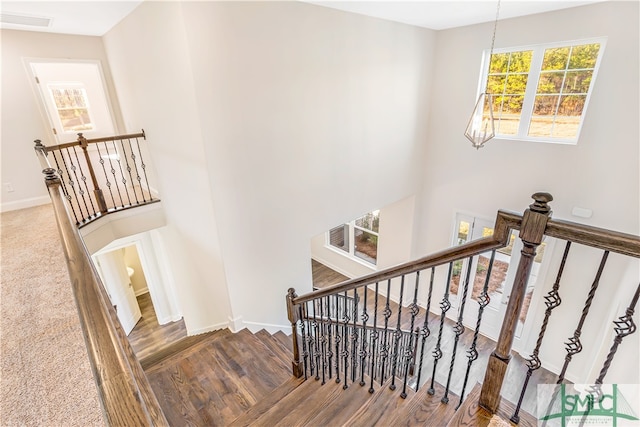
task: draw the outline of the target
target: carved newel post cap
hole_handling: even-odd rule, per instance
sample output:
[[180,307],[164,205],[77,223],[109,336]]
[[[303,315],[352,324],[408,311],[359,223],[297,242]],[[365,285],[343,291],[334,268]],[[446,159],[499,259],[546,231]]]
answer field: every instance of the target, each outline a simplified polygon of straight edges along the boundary
[[43,145],[40,139],[35,139],[34,142],[36,147],[43,147]]
[[292,298],[298,297],[297,296],[294,288],[289,288],[287,292],[288,296]]
[[50,181],[57,180],[58,178],[56,174],[56,170],[53,168],[47,168],[43,169],[42,173],[45,174],[45,179],[46,181]]
[[553,196],[551,194],[544,192],[539,192],[531,195],[535,202],[528,207],[535,212],[545,214],[551,212],[551,207],[547,204],[553,200]]

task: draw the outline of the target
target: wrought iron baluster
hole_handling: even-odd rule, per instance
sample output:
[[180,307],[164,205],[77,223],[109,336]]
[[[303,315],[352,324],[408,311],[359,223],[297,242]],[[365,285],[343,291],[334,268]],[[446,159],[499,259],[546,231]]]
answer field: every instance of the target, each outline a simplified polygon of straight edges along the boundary
[[[149,199],[151,199],[151,190],[149,186],[149,183],[146,172],[146,166],[143,159],[140,147],[139,139],[137,136],[135,139],[140,159],[140,166],[143,172],[145,182],[147,183],[147,188],[149,195]],[[142,177],[138,176],[138,180],[140,184],[140,188],[143,196],[143,201],[145,202],[147,201],[145,197],[143,189],[142,190],[141,178]],[[144,129],[143,131],[143,135],[144,135]],[[145,138],[146,140],[146,136],[143,136]]]
[[[128,139],[131,151],[131,157],[135,172],[135,178],[138,184],[139,189],[141,194],[141,198],[143,199],[143,202],[147,202],[144,196],[144,192],[142,188],[141,182],[142,180],[138,166],[137,157],[134,151],[133,146],[131,142],[131,139]],[[135,188],[134,187],[133,191],[135,196],[136,192]],[[137,203],[139,203],[137,200],[137,195],[136,198]],[[137,143],[137,139],[136,137],[136,141]]]
[[61,181],[63,190],[65,197],[69,203],[71,209],[76,222],[76,225],[80,223],[80,220],[77,213],[72,201],[72,197],[68,189],[64,179],[64,173],[66,170],[67,177],[69,177],[67,168],[66,167],[66,163],[64,163],[64,158],[60,152],[60,156],[64,164],[65,170],[65,171],[63,171],[59,164],[58,155],[57,151],[53,153],[53,157],[56,164],[56,168]]
[[[67,148],[67,153],[71,167],[72,172],[74,173],[75,181],[77,184],[78,189],[78,193],[82,199],[87,213],[85,220],[97,214],[90,196],[85,197],[85,191],[82,187],[82,182],[84,182],[86,188],[86,177],[82,172],[80,165],[78,156],[74,146],[70,153],[70,151]],[[76,163],[73,162],[73,158],[71,156],[71,152],[75,155]],[[86,197],[90,198],[89,199],[89,203],[87,203]],[[78,176],[78,169],[80,169],[80,176]],[[92,209],[88,208],[90,203]],[[88,193],[88,187],[87,190]]]
[[[136,204],[139,204],[138,198],[135,189],[134,185],[133,187],[134,179],[132,173],[133,168],[131,166],[129,160],[129,156],[125,156],[126,169],[129,175],[131,181],[131,185],[133,192],[134,197]],[[131,145],[131,141],[132,140],[128,139],[129,146],[133,164],[134,164],[135,167],[135,156],[133,153]],[[124,141],[122,141],[123,146],[124,148]],[[137,167],[136,165],[136,169],[137,171]]]
[[[117,160],[118,166],[120,171],[121,181],[124,187],[124,192],[127,198],[128,205],[132,205],[131,198],[128,190],[127,189],[127,182],[124,171],[122,165],[122,157],[124,156],[126,164],[128,162],[127,157],[126,151],[123,140],[119,140],[122,153],[123,154],[118,156]],[[118,152],[117,147],[115,140],[112,141],[115,151]]]
[[320,316],[320,332],[321,330],[320,339],[320,349],[322,364],[322,384],[324,385],[326,381],[325,375],[326,371],[326,356],[327,358],[326,349],[326,344],[327,340],[326,331],[326,324],[324,316],[324,301],[321,297],[319,300]]
[[357,365],[358,341],[357,343],[358,333],[357,323],[358,317],[358,307],[359,299],[356,288],[353,291],[353,309],[352,313],[353,323],[353,328],[351,332],[351,357],[352,367],[351,371],[352,383],[355,383],[356,379],[357,371]]
[[314,299],[312,302],[312,323],[314,338],[313,343],[313,347],[315,358],[315,379],[318,380],[321,378],[319,373],[321,365],[320,361],[321,351],[320,347],[319,328],[318,322],[316,314],[316,306],[318,300]]
[[335,364],[336,378],[335,382],[340,384],[340,359],[341,355],[340,346],[342,338],[340,331],[340,324],[339,299],[339,295],[335,295],[335,314],[336,319],[335,334]]
[[[97,143],[95,144],[99,158],[99,162],[102,167],[104,176],[105,176],[106,181],[106,185],[110,194],[114,208],[117,204],[112,191],[111,186],[112,185],[108,177],[108,175],[106,171],[105,161],[103,157],[102,153],[100,149],[100,145],[101,144]],[[109,156],[108,150],[107,149],[107,159]]]
[[308,378],[308,359],[309,355],[307,343],[306,329],[306,325],[307,319],[303,316],[303,312],[302,305],[298,306],[299,314],[300,327],[301,335],[302,351],[304,370],[304,376],[306,381]]
[[360,381],[360,387],[365,385],[364,377],[367,353],[367,344],[370,342],[367,338],[367,324],[369,317],[367,310],[367,300],[368,286],[364,286],[364,298],[363,303],[362,322],[363,322],[360,353],[360,368],[361,372]]
[[598,384],[602,384],[605,377],[612,362],[618,347],[621,343],[624,337],[632,334],[636,331],[637,327],[633,319],[633,315],[640,296],[640,284],[639,284],[629,305],[625,312],[625,315],[620,317],[617,321],[614,321],[615,327],[616,337],[614,338],[614,342],[607,356],[604,364],[595,383]]
[[462,388],[460,395],[460,399],[456,409],[460,407],[464,399],[465,392],[469,377],[472,364],[478,357],[477,344],[483,313],[485,308],[490,302],[490,297],[488,294],[488,288],[491,278],[492,270],[495,259],[496,250],[492,250],[491,257],[489,263],[483,288],[477,300],[479,306],[474,333],[470,349],[467,353],[468,361]]
[[574,355],[582,351],[582,346],[580,339],[581,331],[591,306],[594,297],[599,284],[600,279],[610,251],[605,251],[601,260],[597,273],[586,300],[580,319],[573,336],[569,338],[569,342],[565,343],[567,354],[563,367],[557,381],[557,385],[563,382],[566,371]]
[[[114,166],[113,159],[115,158],[118,163],[120,161],[118,152],[114,148],[114,155],[110,154],[107,142],[105,142],[105,149],[107,153],[107,157],[109,160],[110,171],[113,177],[113,182],[115,185],[120,202],[121,207],[124,208],[125,204],[122,195],[116,174],[116,170]],[[115,200],[114,205],[115,207]],[[115,143],[114,146],[115,148]]]
[[[404,378],[403,389],[401,396],[403,399],[407,397],[407,393],[406,393],[409,371],[410,371],[409,366],[412,362],[412,359],[415,357],[413,353],[414,344],[413,343],[413,335],[411,332],[408,346],[405,350],[405,365]],[[410,327],[410,331],[413,331],[415,322],[415,319],[419,312],[419,308],[417,302],[419,287],[420,271],[416,271],[416,278],[414,290],[414,297],[412,302],[409,307],[411,315]]]
[[534,371],[541,367],[541,363],[539,357],[539,351],[542,344],[552,310],[561,305],[561,299],[558,292],[562,275],[571,246],[571,242],[567,240],[560,266],[554,284],[548,294],[544,297],[546,307],[544,319],[533,351],[526,363],[528,368],[514,413],[509,420],[517,424],[520,419],[519,414],[524,397],[531,377]]
[[333,325],[331,315],[331,309],[330,294],[326,298],[327,317],[328,327],[327,357],[328,376],[330,380],[332,377],[333,349],[332,348],[333,329]]
[[448,274],[443,299],[440,304],[441,311],[439,331],[435,350],[433,351],[434,363],[430,387],[428,390],[428,394],[433,395],[435,392],[435,377],[438,361],[442,358],[441,341],[444,327],[444,323],[447,311],[451,308],[451,304],[449,300],[449,295],[450,283],[452,275],[453,265],[453,261],[449,265]]
[[457,321],[454,327],[455,336],[450,365],[444,395],[441,400],[442,403],[447,404],[449,400],[448,395],[456,357],[458,343],[460,336],[464,333],[465,329],[463,322],[463,317],[468,291],[471,274],[472,265],[473,261],[473,257],[469,257],[467,267],[466,275],[463,287],[463,291],[459,308]]
[[371,336],[372,344],[372,349],[370,361],[371,366],[370,369],[371,374],[370,383],[369,394],[374,392],[373,384],[374,386],[375,370],[377,365],[376,356],[376,350],[378,338],[377,322],[378,310],[378,297],[379,285],[377,281],[375,284],[375,292],[373,313],[374,313],[373,327],[373,331]]
[[349,350],[348,344],[349,338],[349,322],[350,318],[348,313],[347,298],[348,298],[347,291],[345,291],[344,294],[343,325],[343,337],[342,342],[343,346],[341,355],[343,359],[344,377],[343,389],[348,388],[348,370],[349,362],[348,364]]
[[420,332],[421,336],[421,347],[416,386],[416,391],[418,391],[420,387],[420,381],[421,377],[424,358],[425,346],[427,338],[430,336],[429,321],[430,308],[432,296],[433,287],[435,272],[435,267],[432,267],[431,271],[427,303],[425,311],[425,316],[423,325]]
[[87,178],[79,160],[77,151],[75,146],[71,148],[73,148],[73,152],[76,158],[76,162],[78,166],[80,173],[80,181],[82,181],[82,184],[79,183],[80,190],[84,200],[84,197],[82,187],[83,183],[87,194],[87,198],[89,199],[89,203],[93,211],[93,216],[97,216],[98,211],[95,207],[91,195],[92,192],[88,189]]
[[[392,380],[390,387],[391,390],[395,390],[396,386],[395,384],[397,368],[398,361],[399,343],[401,336],[402,338],[401,323],[402,308],[404,288],[405,279],[405,275],[402,275],[401,278],[400,291],[398,307],[397,320],[396,329],[394,333],[394,350],[392,360],[392,372],[391,376]],[[390,298],[389,294],[387,297]]]
[[388,321],[392,314],[389,303],[390,297],[390,289],[391,279],[388,279],[387,284],[386,302],[385,307],[383,311],[384,319],[384,334],[382,346],[381,351],[381,356],[382,360],[381,364],[380,385],[382,386],[384,382],[385,378],[385,370],[386,362],[388,358],[389,354],[388,331]]

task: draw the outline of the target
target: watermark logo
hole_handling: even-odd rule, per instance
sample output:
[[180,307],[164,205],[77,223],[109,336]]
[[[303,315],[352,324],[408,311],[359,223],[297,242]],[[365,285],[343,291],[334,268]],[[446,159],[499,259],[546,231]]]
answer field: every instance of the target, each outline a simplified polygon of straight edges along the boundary
[[552,384],[540,384],[537,388],[537,417],[539,426],[553,427],[588,426],[640,427],[639,408],[640,404],[639,397],[640,385],[636,384]]

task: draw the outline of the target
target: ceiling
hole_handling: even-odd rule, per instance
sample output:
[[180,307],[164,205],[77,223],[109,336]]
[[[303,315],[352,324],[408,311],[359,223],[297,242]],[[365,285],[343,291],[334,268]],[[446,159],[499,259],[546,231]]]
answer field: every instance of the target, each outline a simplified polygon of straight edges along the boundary
[[[2,23],[0,28],[100,36],[106,33],[139,5],[143,0],[123,1],[85,0],[81,1],[7,1],[1,0]],[[397,1],[327,1],[303,0],[308,3],[437,30],[494,21],[498,1],[474,0],[431,0]],[[501,0],[500,9],[500,19],[528,15],[589,4],[605,0]],[[31,25],[15,23],[17,21],[26,21]]]

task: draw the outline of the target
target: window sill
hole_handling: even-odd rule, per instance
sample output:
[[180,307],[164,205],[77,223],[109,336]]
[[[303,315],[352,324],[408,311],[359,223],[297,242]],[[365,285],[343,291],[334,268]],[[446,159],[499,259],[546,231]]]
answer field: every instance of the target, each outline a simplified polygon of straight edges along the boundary
[[372,264],[353,255],[349,253],[339,249],[325,243],[325,247],[331,251],[340,255],[369,269],[373,272],[377,271],[377,265]]

